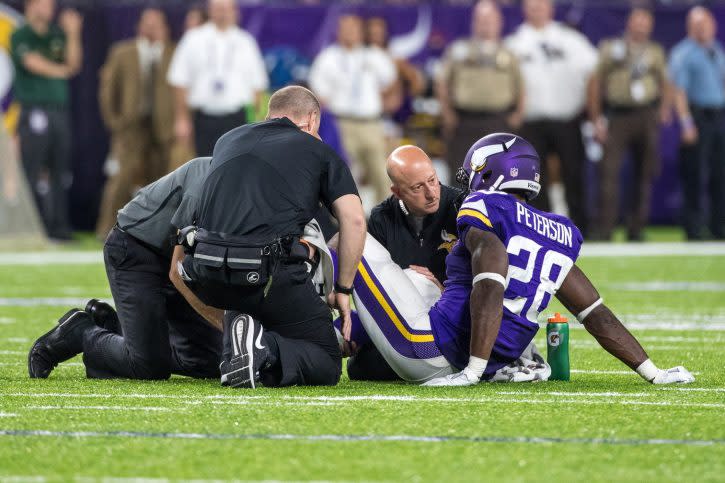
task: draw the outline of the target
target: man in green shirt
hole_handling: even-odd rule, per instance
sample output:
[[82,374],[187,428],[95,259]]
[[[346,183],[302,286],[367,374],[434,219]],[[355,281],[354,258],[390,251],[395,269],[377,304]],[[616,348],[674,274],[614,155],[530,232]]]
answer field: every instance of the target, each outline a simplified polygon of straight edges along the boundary
[[34,192],[36,201],[49,237],[59,239],[70,238],[70,228],[68,220],[68,189],[72,181],[70,165],[71,134],[70,130],[68,80],[80,70],[82,59],[81,38],[82,18],[76,11],[64,10],[59,17],[59,26],[52,23],[56,0],[27,0],[25,6],[25,24],[14,32],[11,38],[11,54],[15,69],[14,96],[21,106],[21,114],[18,127],[21,155],[28,181]]

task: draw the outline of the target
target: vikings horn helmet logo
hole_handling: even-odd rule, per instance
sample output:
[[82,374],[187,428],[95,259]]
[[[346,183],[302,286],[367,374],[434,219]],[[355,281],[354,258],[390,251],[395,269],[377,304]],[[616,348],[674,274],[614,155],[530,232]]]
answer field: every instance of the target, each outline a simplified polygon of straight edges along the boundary
[[484,146],[476,150],[473,154],[471,161],[471,166],[474,172],[481,172],[485,167],[489,156],[505,152],[513,145],[517,138],[513,137],[512,139],[504,144],[496,144]]

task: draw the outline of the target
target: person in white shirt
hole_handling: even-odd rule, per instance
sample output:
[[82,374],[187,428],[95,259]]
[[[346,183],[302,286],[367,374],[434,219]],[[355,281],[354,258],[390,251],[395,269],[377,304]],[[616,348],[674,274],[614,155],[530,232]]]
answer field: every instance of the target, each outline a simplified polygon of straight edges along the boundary
[[189,144],[193,141],[196,153],[200,156],[211,155],[217,139],[226,132],[247,122],[246,105],[260,106],[262,93],[268,88],[268,77],[263,59],[255,39],[237,25],[239,14],[235,0],[209,0],[208,9],[210,22],[186,32],[179,43],[168,73],[168,81],[174,87],[176,110],[174,128],[178,142]]
[[351,161],[360,165],[365,169],[368,179],[375,189],[377,203],[387,197],[390,187],[385,168],[386,154],[384,128],[382,119],[383,109],[383,93],[392,87],[397,78],[397,71],[394,63],[386,52],[377,47],[363,45],[363,22],[359,16],[347,15],[340,18],[338,29],[338,42],[321,51],[312,65],[309,78],[309,85],[323,103],[337,117],[344,148]]
[[[521,135],[531,142],[544,162],[551,154],[556,154],[561,163],[561,171],[570,217],[582,231],[586,233],[586,208],[584,194],[584,166],[585,156],[580,131],[580,119],[584,108],[587,83],[597,63],[598,55],[593,45],[580,33],[553,20],[554,8],[551,0],[524,0],[523,7],[525,22],[511,35],[506,39],[506,44],[519,58],[526,91],[526,107]],[[548,193],[537,198],[539,208],[550,211]],[[545,164],[544,171],[545,178],[549,171]]]

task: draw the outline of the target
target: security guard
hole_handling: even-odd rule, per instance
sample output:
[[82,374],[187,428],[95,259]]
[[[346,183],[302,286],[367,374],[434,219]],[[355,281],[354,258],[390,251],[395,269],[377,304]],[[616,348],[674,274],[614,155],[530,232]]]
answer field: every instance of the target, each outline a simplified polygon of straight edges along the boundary
[[604,146],[604,155],[599,165],[599,180],[598,223],[594,224],[592,236],[604,240],[610,239],[617,221],[619,190],[619,172],[628,150],[634,154],[634,176],[631,183],[630,203],[626,204],[627,233],[630,240],[642,240],[642,230],[647,222],[653,181],[659,170],[659,121],[669,121],[670,103],[664,50],[660,45],[650,40],[654,19],[650,12],[642,8],[634,8],[629,16],[626,31],[623,37],[603,41],[600,46],[599,64],[590,81],[588,96],[589,116],[595,127],[595,136]]
[[117,313],[106,304],[92,299],[84,310],[72,309],[61,318],[58,325],[37,340],[30,351],[28,361],[30,377],[46,378],[56,365],[82,352],[88,378],[168,379],[171,373],[202,378],[218,377],[221,354],[221,327],[222,311],[205,306],[182,284],[169,282],[169,274],[176,229],[174,225],[193,218],[194,195],[209,171],[211,158],[198,158],[187,163],[173,172],[141,190],[134,199],[119,211],[116,225],[109,234],[104,246],[104,262]]
[[269,120],[236,128],[220,138],[214,149],[211,171],[200,192],[197,224],[180,234],[190,250],[183,262],[185,274],[202,300],[209,305],[242,312],[244,316],[230,311],[224,318],[224,340],[221,383],[236,387],[255,387],[260,380],[266,386],[310,385],[335,385],[341,372],[341,356],[329,309],[316,293],[311,278],[313,261],[300,238],[307,223],[313,218],[321,202],[331,209],[340,224],[339,267],[334,299],[344,319],[343,332],[349,341],[350,317],[349,296],[366,235],[364,213],[351,173],[342,159],[318,137],[320,106],[316,97],[308,90],[296,85],[278,90],[269,100]]
[[437,97],[440,101],[444,134],[447,139],[447,158],[451,175],[455,175],[470,146],[481,137],[489,133],[514,131],[521,126],[524,107],[524,91],[518,62],[515,56],[501,44],[502,14],[494,1],[482,0],[474,7],[471,38],[459,40],[453,43],[445,54],[440,72],[435,85]]
[[[683,197],[682,219],[688,240],[700,240],[708,236],[705,227],[707,223],[711,237],[725,240],[725,166],[725,47],[716,37],[717,24],[712,12],[702,6],[692,7],[687,17],[688,37],[679,42],[671,51],[669,70],[672,81],[675,86],[675,105],[681,130],[681,141],[679,157]],[[703,203],[703,190],[708,194],[710,213],[706,218]]]
[[[368,224],[368,230],[390,253],[392,260],[399,266],[412,269],[435,283],[442,291],[445,278],[445,258],[457,240],[456,215],[462,200],[463,191],[440,184],[432,162],[425,152],[418,147],[407,145],[398,148],[391,153],[387,161],[387,172],[392,183],[391,190],[394,194],[373,209]],[[349,359],[347,365],[349,378],[356,380],[395,380],[400,379],[371,342],[360,347],[357,353]]]

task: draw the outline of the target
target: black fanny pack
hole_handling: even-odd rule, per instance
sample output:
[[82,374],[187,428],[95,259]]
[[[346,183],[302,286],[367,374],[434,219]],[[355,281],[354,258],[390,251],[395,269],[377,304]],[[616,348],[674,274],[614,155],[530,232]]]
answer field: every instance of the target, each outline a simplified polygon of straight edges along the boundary
[[195,281],[226,285],[250,287],[268,285],[279,264],[286,255],[283,245],[283,239],[268,240],[264,241],[247,237],[242,237],[210,232],[206,230],[190,227],[181,231],[179,242],[186,247],[187,255],[183,264],[185,269]]

